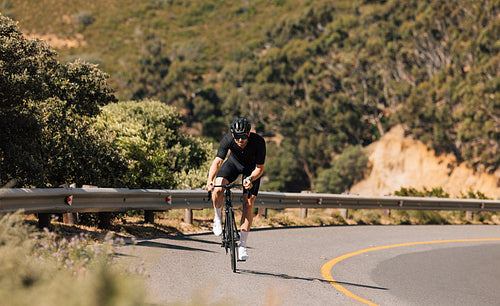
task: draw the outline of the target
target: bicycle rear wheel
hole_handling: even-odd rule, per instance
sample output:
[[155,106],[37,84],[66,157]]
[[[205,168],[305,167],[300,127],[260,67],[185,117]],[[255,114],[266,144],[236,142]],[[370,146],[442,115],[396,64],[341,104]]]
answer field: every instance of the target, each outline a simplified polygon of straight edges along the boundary
[[229,244],[230,249],[231,263],[231,268],[233,272],[236,272],[236,242],[234,228],[235,226],[234,213],[232,208],[230,208],[227,217],[227,227],[228,233],[227,231],[228,236],[227,236]]

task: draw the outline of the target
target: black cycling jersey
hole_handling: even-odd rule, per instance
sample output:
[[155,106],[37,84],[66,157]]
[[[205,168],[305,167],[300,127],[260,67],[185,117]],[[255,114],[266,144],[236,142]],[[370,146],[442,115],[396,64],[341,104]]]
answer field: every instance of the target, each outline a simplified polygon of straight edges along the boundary
[[[249,140],[245,148],[240,148],[235,141],[231,133],[224,135],[217,153],[218,158],[225,159],[230,149],[231,152],[228,158],[223,164],[218,172],[217,177],[225,177],[229,182],[233,182],[237,178],[239,174],[243,174],[243,178],[250,175],[257,165],[264,164],[266,153],[266,147],[265,140],[260,135],[253,133],[250,134]],[[252,182],[254,186],[250,189],[250,193],[257,196],[260,184],[260,178]]]
[[225,159],[229,149],[231,152],[229,158],[233,158],[247,169],[250,168],[254,169],[257,164],[264,164],[265,160],[266,152],[266,147],[265,140],[259,135],[255,133],[251,133],[247,145],[243,149],[236,143],[231,133],[227,133],[223,138],[221,142],[217,154],[218,158]]

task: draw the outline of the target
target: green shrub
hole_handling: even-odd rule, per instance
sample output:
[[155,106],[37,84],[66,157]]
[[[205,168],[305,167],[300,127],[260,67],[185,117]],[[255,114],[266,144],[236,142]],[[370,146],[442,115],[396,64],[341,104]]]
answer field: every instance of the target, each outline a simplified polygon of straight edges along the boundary
[[361,210],[356,210],[354,211],[352,219],[358,224],[380,224],[381,216],[381,214],[379,210],[363,210],[359,209]]
[[409,213],[411,217],[415,219],[417,224],[445,224],[447,223],[445,219],[441,216],[439,212],[435,211],[415,210],[414,210]]
[[89,126],[89,119],[99,113],[101,106],[116,100],[106,82],[108,75],[93,65],[78,60],[72,63],[60,64],[56,52],[40,39],[27,39],[20,31],[16,23],[0,14],[0,102],[0,184],[4,185],[8,182],[15,181],[18,187],[54,187],[65,183],[90,184],[105,187],[112,185],[119,187],[125,164],[118,153],[110,147],[106,135],[98,134]]
[[341,193],[348,189],[356,182],[362,179],[367,168],[368,162],[368,158],[366,154],[360,146],[348,146],[339,157],[331,162],[331,168],[324,170],[320,172],[315,182],[315,188],[317,192]]
[[80,26],[84,26],[83,27],[90,25],[95,22],[95,18],[92,13],[93,12],[87,11],[80,11],[72,16],[73,22]]
[[423,191],[421,190],[417,190],[416,188],[412,187],[407,188],[405,187],[401,187],[400,191],[395,191],[395,195],[399,196],[418,197],[430,197],[449,198],[449,194],[443,191],[442,187],[436,187],[430,190],[428,190],[424,187]]
[[401,225],[407,225],[411,224],[410,215],[409,216],[409,211],[405,210],[392,210],[391,213],[391,219],[394,220],[395,223]]
[[333,224],[342,225],[348,224],[347,223],[343,216],[338,212],[333,212],[331,216],[333,219]]
[[182,124],[181,117],[175,108],[158,101],[143,100],[139,102],[133,101],[113,103],[103,107],[102,112],[96,119],[95,128],[103,133],[111,135],[115,149],[120,150],[128,161],[128,171],[124,178],[126,186],[130,188],[158,188],[171,189],[178,187],[183,189],[201,187],[206,179],[209,167],[208,161],[209,155],[212,151],[212,145],[198,138],[183,134],[180,129]]
[[482,223],[488,223],[492,221],[492,213],[490,212],[476,212],[478,213],[474,213],[473,218],[474,221]]

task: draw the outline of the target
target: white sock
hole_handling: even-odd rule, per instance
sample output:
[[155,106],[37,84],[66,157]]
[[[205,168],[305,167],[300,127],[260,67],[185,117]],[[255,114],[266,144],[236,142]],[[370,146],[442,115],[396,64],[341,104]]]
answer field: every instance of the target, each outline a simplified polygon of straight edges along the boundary
[[245,231],[241,231],[240,234],[240,245],[238,246],[245,247],[246,247],[246,243],[248,236],[249,232]]
[[220,208],[215,208],[215,215],[214,220],[218,220],[220,221],[222,217],[222,207]]

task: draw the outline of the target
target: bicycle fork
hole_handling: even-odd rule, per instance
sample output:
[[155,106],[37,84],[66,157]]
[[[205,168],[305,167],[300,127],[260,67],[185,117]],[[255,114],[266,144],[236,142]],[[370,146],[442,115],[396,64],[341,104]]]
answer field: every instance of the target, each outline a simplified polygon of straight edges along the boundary
[[[230,232],[234,233],[233,234],[234,239],[235,243],[239,241],[240,241],[240,237],[236,224],[234,217],[234,211],[231,206],[226,205],[225,208],[225,217],[223,229],[223,234],[221,246],[225,248],[227,254],[230,247],[231,241]],[[230,221],[229,215],[230,213],[233,221],[231,225],[229,221],[229,219]],[[232,226],[232,231],[229,231],[229,226]]]

